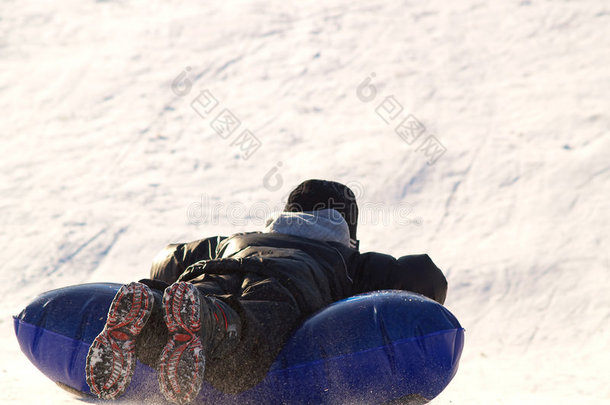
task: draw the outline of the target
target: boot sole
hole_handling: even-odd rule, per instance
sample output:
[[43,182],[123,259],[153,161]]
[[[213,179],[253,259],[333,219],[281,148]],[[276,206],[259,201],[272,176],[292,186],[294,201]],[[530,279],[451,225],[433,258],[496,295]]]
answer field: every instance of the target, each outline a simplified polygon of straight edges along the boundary
[[132,283],[121,287],[115,296],[110,307],[106,323],[102,331],[94,340],[88,352],[86,363],[86,381],[90,388],[91,393],[102,399],[115,399],[124,393],[132,379],[136,363],[135,346],[136,338],[140,333],[150,316],[154,301],[151,291],[146,285],[138,283]]
[[201,300],[196,287],[189,283],[179,282],[172,285],[166,289],[163,299],[164,318],[169,332],[169,339],[160,356],[158,378],[160,389],[166,399],[174,403],[183,404],[191,402],[198,394],[202,384],[205,366],[204,348],[199,334],[201,330]]

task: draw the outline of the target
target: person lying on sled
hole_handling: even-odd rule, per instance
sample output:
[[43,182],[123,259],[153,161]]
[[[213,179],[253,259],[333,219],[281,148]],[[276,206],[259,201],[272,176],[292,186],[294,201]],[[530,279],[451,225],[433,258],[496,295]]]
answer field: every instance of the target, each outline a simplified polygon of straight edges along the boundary
[[426,254],[397,258],[376,252],[360,253],[356,236],[358,209],[353,192],[346,186],[336,182],[320,180],[307,180],[292,190],[284,211],[272,220],[262,232],[239,233],[228,237],[213,237],[188,243],[170,245],[154,260],[149,279],[123,286],[117,293],[111,305],[105,327],[94,341],[87,356],[86,377],[92,393],[101,398],[114,399],[124,393],[131,380],[137,359],[157,370],[160,390],[167,399],[175,403],[188,403],[196,397],[204,380],[225,393],[237,393],[251,388],[262,380],[286,341],[305,319],[333,302],[364,292],[387,289],[400,289],[422,294],[442,304],[446,298],[447,280]]

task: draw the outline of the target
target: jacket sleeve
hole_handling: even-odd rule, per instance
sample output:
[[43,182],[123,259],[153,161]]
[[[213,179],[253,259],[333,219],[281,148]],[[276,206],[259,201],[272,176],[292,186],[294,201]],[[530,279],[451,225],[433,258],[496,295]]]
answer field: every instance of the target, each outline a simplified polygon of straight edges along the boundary
[[157,255],[153,260],[150,272],[150,278],[154,280],[159,280],[169,284],[176,282],[180,276],[190,265],[202,260],[208,260],[216,257],[216,249],[218,245],[225,237],[217,236],[187,243],[175,244],[170,244]]
[[421,294],[443,304],[446,298],[447,290],[447,281],[441,270],[435,265],[427,254],[403,256],[397,259],[389,255],[373,252],[360,254],[360,262],[354,278],[354,294],[378,290],[394,289],[405,290]]

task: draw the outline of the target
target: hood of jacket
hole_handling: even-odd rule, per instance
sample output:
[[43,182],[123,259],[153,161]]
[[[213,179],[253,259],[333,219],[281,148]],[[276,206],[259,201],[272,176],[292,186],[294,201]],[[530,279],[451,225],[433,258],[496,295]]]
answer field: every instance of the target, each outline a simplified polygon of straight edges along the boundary
[[292,235],[327,242],[337,242],[349,247],[350,245],[350,231],[347,223],[341,214],[336,209],[323,209],[321,210],[302,212],[282,212],[269,219],[266,227],[263,232],[268,233],[276,233]]

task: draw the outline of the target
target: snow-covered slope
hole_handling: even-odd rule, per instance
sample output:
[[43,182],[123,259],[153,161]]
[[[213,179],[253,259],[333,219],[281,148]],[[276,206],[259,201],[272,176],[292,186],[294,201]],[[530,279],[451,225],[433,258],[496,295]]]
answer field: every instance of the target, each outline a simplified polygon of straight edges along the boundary
[[[261,228],[265,216],[281,208],[289,190],[305,178],[325,178],[346,182],[358,195],[362,212],[359,232],[362,250],[376,250],[398,255],[426,251],[447,274],[450,286],[447,304],[467,329],[466,346],[458,376],[433,404],[602,404],[610,400],[610,336],[609,179],[610,8],[601,1],[385,1],[267,2],[85,1],[42,2],[6,0],[0,3],[0,247],[0,388],[4,403],[81,403],[52,384],[28,363],[14,340],[11,318],[35,295],[51,288],[91,281],[129,281],[146,276],[151,259],[166,243]],[[214,131],[218,114],[232,114],[242,124],[232,133]]]

